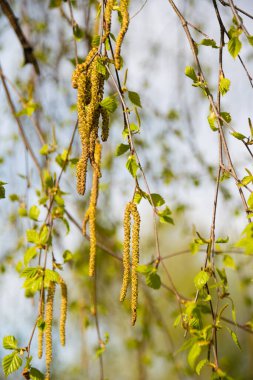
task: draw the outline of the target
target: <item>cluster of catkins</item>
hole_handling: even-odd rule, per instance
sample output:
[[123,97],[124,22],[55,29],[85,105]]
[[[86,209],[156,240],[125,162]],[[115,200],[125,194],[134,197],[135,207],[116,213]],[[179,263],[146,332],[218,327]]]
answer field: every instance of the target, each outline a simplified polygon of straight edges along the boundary
[[[78,91],[77,100],[78,122],[78,127],[82,148],[82,153],[77,165],[77,190],[79,194],[84,195],[86,188],[86,178],[88,162],[90,162],[93,172],[92,186],[89,205],[88,209],[85,214],[83,224],[83,234],[86,235],[86,230],[87,224],[89,221],[90,237],[90,250],[89,275],[93,276],[95,272],[96,244],[96,209],[98,196],[99,180],[101,176],[101,145],[99,141],[99,123],[100,117],[102,118],[101,141],[107,141],[109,134],[109,113],[100,105],[103,98],[105,77],[98,68],[101,60],[97,47],[93,47],[90,51],[83,63],[77,65],[72,77],[72,85]],[[124,273],[120,299],[122,302],[125,298],[131,275],[131,295],[132,325],[136,323],[138,295],[138,279],[137,268],[139,261],[139,241],[140,217],[135,203],[129,202],[126,207],[124,221],[124,240],[123,261]],[[121,46],[129,25],[128,0],[120,0],[118,9],[121,19],[121,26],[116,40],[114,55],[114,67],[118,70],[122,67],[121,50]],[[103,25],[104,31],[102,42],[104,43],[109,36],[111,31],[111,23],[112,13],[115,4],[115,0],[107,0],[104,11],[104,21]],[[131,215],[134,221],[132,231],[132,266],[130,262],[131,219]]]
[[[46,368],[46,376],[45,380],[50,380],[50,367],[52,360],[52,335],[53,313],[53,308],[55,292],[56,287],[56,283],[51,280],[48,287],[46,304],[44,304],[44,289],[43,294],[41,301],[40,310],[40,319],[45,321],[45,329],[39,328],[38,337],[38,357],[41,358],[43,354],[43,339],[45,333],[45,346]],[[61,277],[59,282],[61,289],[61,298],[60,319],[59,328],[60,342],[62,346],[65,346],[65,331],[67,315],[67,288],[66,284]]]
[[[120,301],[123,301],[125,299],[128,287],[131,279],[131,301],[132,321],[132,325],[134,325],[136,321],[137,315],[138,293],[138,274],[137,269],[139,262],[139,245],[140,223],[140,218],[138,210],[136,204],[133,202],[129,202],[126,206],[125,210],[124,219],[124,233],[123,256],[123,281],[120,296]],[[130,260],[130,246],[132,246],[132,266]],[[132,236],[131,235],[131,215],[133,219]]]

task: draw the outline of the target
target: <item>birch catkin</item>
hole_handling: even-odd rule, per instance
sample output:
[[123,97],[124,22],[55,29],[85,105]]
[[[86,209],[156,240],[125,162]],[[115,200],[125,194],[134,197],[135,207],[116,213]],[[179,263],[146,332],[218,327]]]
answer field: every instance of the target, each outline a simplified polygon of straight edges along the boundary
[[124,219],[124,231],[123,252],[123,278],[121,291],[120,296],[120,301],[124,301],[124,300],[126,296],[127,290],[130,280],[130,241],[131,235],[130,237],[131,229],[131,203],[129,202],[126,206],[125,210]]
[[53,312],[53,306],[55,291],[55,282],[51,281],[48,288],[47,301],[46,300],[45,320],[46,324],[45,331],[45,335],[46,357],[46,380],[50,380],[50,367],[52,360],[52,334]]
[[90,202],[88,211],[88,215],[90,230],[90,249],[89,270],[89,276],[94,276],[95,272],[96,249],[96,210],[98,194],[99,182],[100,173],[101,153],[102,145],[97,141],[95,147],[95,161],[96,167],[93,168],[93,173],[92,188],[90,198]]
[[[138,274],[137,270],[139,262],[139,246],[140,224],[140,216],[136,204],[133,202],[129,202],[126,206],[125,210],[124,219],[124,231],[123,254],[123,278],[121,291],[120,296],[120,301],[124,300],[126,296],[127,290],[130,280],[130,271],[131,273],[131,302],[132,324],[133,325],[135,324],[137,316],[138,294]],[[130,246],[131,244],[132,256],[132,269],[130,263]],[[133,220],[133,224],[131,229],[131,216]]]
[[107,0],[107,1],[104,14],[105,28],[105,32],[103,38],[103,40],[104,42],[109,35],[111,30],[111,22],[112,12],[114,4],[114,0]]
[[135,203],[131,203],[131,211],[134,223],[133,222],[132,237],[132,265],[131,288],[131,299],[132,321],[132,325],[135,325],[136,320],[137,316],[138,292],[138,274],[137,269],[139,262],[139,245],[140,223],[140,218],[139,213],[137,207]]
[[60,279],[61,293],[61,300],[60,319],[59,329],[60,335],[60,341],[62,346],[65,346],[66,336],[66,329],[67,309],[67,288],[66,284],[62,278]]
[[121,65],[121,55],[120,57],[122,43],[125,35],[128,29],[129,23],[128,3],[128,0],[120,0],[120,4],[119,9],[122,17],[122,21],[120,30],[116,40],[115,53],[115,68],[120,71]]
[[[43,355],[43,343],[44,331],[42,328],[38,328],[38,358],[41,359]],[[40,308],[40,320],[43,320],[44,318],[44,311],[45,307],[44,303],[45,301],[44,288],[43,286],[42,293]]]

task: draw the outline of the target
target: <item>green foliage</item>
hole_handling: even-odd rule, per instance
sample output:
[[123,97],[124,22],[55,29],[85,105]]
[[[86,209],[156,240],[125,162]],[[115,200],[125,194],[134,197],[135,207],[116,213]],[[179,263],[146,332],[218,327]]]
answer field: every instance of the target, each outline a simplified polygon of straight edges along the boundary
[[233,37],[229,40],[228,45],[228,50],[231,55],[234,59],[237,58],[238,54],[239,54],[242,47],[242,44],[238,37]]
[[0,199],[6,198],[5,197],[5,190],[4,185],[6,185],[6,183],[2,181],[0,181]]
[[138,269],[138,272],[145,276],[145,278],[147,286],[151,288],[156,290],[160,289],[161,285],[161,281],[160,277],[157,273],[157,269],[150,265],[139,265],[137,271]]
[[104,98],[100,104],[100,105],[110,113],[116,112],[115,111],[117,108],[117,102],[115,98],[115,97],[110,96],[112,97],[110,97]]
[[132,91],[128,91],[128,95],[129,99],[131,102],[133,104],[138,107],[142,107],[140,97],[141,96],[137,93]]
[[2,365],[5,376],[7,377],[12,373],[18,370],[22,365],[22,360],[18,353],[17,352],[13,352],[13,353],[4,357],[2,361]]
[[130,155],[128,158],[126,165],[126,167],[132,176],[135,178],[137,174],[138,168],[139,170],[139,165],[137,164],[136,159],[134,155]]
[[210,276],[207,272],[203,271],[201,271],[195,276],[194,281],[194,283],[197,290],[201,290],[206,284],[209,280]]

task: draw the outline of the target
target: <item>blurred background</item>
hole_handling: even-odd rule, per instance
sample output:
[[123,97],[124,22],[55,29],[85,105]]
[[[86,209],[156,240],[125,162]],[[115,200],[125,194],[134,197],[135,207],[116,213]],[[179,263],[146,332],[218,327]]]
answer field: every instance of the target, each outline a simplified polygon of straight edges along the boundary
[[[162,256],[173,255],[164,262],[179,293],[188,299],[195,296],[194,278],[204,264],[205,253],[200,250],[195,256],[190,248],[197,231],[203,236],[209,237],[218,161],[218,135],[212,131],[208,124],[209,105],[207,100],[184,74],[185,67],[194,63],[183,29],[167,0],[135,0],[130,3],[131,22],[122,50],[125,67],[119,72],[122,80],[128,68],[128,89],[140,93],[142,106],[139,111],[141,120],[140,132],[133,137],[152,192],[161,194],[172,213],[174,224],[159,224],[158,231]],[[21,0],[9,2],[34,50],[41,72],[40,76],[36,75],[32,65],[23,65],[23,50],[6,17],[0,12],[0,63],[17,111],[27,110],[19,115],[24,129],[41,165],[48,165],[52,173],[60,174],[59,158],[68,147],[77,117],[76,106],[76,92],[71,85],[71,77],[74,66],[74,46],[68,6],[64,1]],[[105,344],[103,358],[106,379],[139,380],[191,379],[200,377],[187,365],[187,351],[180,350],[187,337],[182,327],[173,325],[179,314],[176,297],[164,287],[154,290],[146,286],[144,277],[140,275],[140,289],[138,319],[135,327],[130,326],[129,302],[119,303],[122,272],[121,263],[100,249],[98,253],[97,280],[98,311],[101,334]],[[38,173],[19,136],[16,121],[11,114],[4,89],[0,84],[0,180],[6,182],[6,199],[1,200],[0,209],[1,230],[0,239],[0,336],[14,335],[22,345],[26,345],[36,316],[38,299],[25,296],[19,272],[26,246],[25,230],[33,227],[33,222],[24,216],[26,210],[38,203],[40,184]],[[54,334],[54,359],[52,379],[99,379],[99,350],[91,296],[93,284],[88,275],[89,246],[73,223],[68,219],[69,227],[60,220],[54,224],[54,255],[59,263],[64,263],[64,252],[69,251],[69,257],[64,264],[62,274],[69,288],[69,306],[67,324],[67,344],[65,348],[60,347],[56,327]],[[215,257],[218,267],[226,266],[230,294],[235,306],[238,323],[245,324],[253,319],[252,294],[252,259],[233,248],[247,222],[233,177],[222,181],[217,212],[216,237],[229,236],[229,242],[221,247],[221,253]],[[122,223],[125,205],[132,197],[135,184],[125,166],[127,155],[116,157],[115,150],[120,143],[124,143],[122,113],[119,106],[111,121],[109,141],[103,144],[102,175],[98,208],[98,240],[116,254],[121,255],[123,231]],[[225,47],[224,60],[224,73],[231,81],[231,89],[222,100],[222,110],[231,113],[233,129],[249,137],[248,117],[252,117],[252,88],[240,62],[233,59]],[[252,354],[253,346],[252,333],[235,327],[242,349],[238,349],[225,329],[218,334],[221,367],[235,379],[253,380]],[[177,4],[185,18],[219,43],[219,26],[211,1],[179,0]],[[87,206],[88,196],[80,197],[76,192],[75,163],[80,153],[79,137],[76,133],[71,153],[72,162],[62,176],[61,190],[65,192],[65,207],[80,225]],[[73,1],[74,17],[80,28],[76,38],[79,57],[83,59],[88,52],[94,30],[97,1]],[[147,200],[143,199],[138,207],[141,215],[141,264],[147,264],[155,258],[155,238],[153,233],[152,210]],[[215,95],[218,79],[218,50],[199,45],[199,56],[209,85]],[[247,153],[243,145],[226,131],[232,158],[240,179],[246,175],[245,168],[251,169]],[[253,47],[243,43],[241,54],[249,71],[253,74]],[[228,30],[232,23],[232,14],[229,8],[218,5]],[[238,0],[236,5],[253,14],[252,0]],[[44,371],[44,361],[36,359],[36,339],[33,340],[32,351],[37,368]],[[39,151],[44,144],[49,144],[53,151],[47,159]],[[55,327],[59,318],[60,297],[56,297]],[[232,255],[233,263],[225,265],[223,250]],[[198,44],[204,37],[192,28],[192,35]],[[159,273],[164,284],[169,285],[164,269],[160,268]],[[211,369],[204,368],[200,379],[209,379]],[[244,17],[245,25],[253,32],[252,20]],[[115,94],[109,79],[105,94]],[[231,304],[223,316],[231,319]],[[46,213],[40,205],[40,220]],[[22,378],[21,374],[13,374],[10,379]],[[117,33],[117,16],[112,26]],[[0,347],[1,358],[7,353]],[[92,180],[88,176],[88,189]],[[146,188],[140,178],[141,188]]]

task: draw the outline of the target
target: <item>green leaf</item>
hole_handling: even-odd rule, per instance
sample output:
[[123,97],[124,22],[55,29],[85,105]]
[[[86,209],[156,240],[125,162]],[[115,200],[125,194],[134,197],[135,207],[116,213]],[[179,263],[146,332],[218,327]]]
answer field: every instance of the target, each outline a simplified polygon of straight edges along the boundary
[[195,343],[191,348],[188,355],[188,362],[191,368],[194,369],[195,365],[195,363],[198,357],[201,353],[201,346],[197,343]]
[[105,65],[104,64],[103,60],[101,59],[100,58],[97,62],[97,71],[101,74],[106,77],[107,75],[108,77],[108,73]]
[[[152,201],[155,207],[159,207],[165,204],[165,200],[163,198],[160,194],[153,193],[149,194],[151,195]],[[148,195],[146,196],[150,204],[151,204],[151,201],[149,196]]]
[[16,114],[18,117],[21,116],[25,115],[29,117],[35,112],[35,110],[39,108],[39,104],[36,103],[35,104],[31,98],[29,101],[25,103],[23,109]]
[[219,90],[222,95],[223,96],[229,91],[231,82],[230,81],[228,78],[222,77],[221,76],[219,86]]
[[37,255],[37,251],[36,247],[31,247],[27,249],[24,256],[24,263],[26,267],[32,259]]
[[218,48],[218,47],[215,40],[206,38],[204,40],[203,38],[199,44],[200,45],[207,46],[211,46],[213,48]]
[[208,273],[204,271],[200,271],[195,277],[194,280],[195,288],[196,286],[197,290],[201,290],[205,285],[208,281],[210,277]]
[[127,144],[119,144],[116,149],[115,154],[115,156],[119,156],[123,154],[129,150],[129,145]]
[[29,211],[29,215],[30,219],[37,221],[40,214],[40,212],[39,208],[35,205],[31,207]]
[[33,367],[31,367],[30,372],[30,376],[32,380],[44,380],[45,377],[43,373],[42,373],[37,369]]
[[230,334],[233,340],[237,347],[241,350],[241,346],[240,344],[236,333],[228,327],[226,325],[226,327]]
[[191,79],[195,82],[199,81],[198,80],[197,76],[193,67],[189,66],[188,65],[185,69],[185,75]]
[[11,194],[10,193],[9,198],[12,202],[19,201],[19,196],[16,194]]
[[147,275],[154,271],[154,267],[151,265],[138,265],[137,270],[140,273],[144,275]]
[[218,130],[218,129],[215,124],[216,120],[216,117],[214,112],[210,112],[210,113],[207,119],[208,119],[208,122],[210,127],[214,132]]
[[64,263],[72,260],[73,259],[73,255],[71,251],[67,250],[65,250],[63,254]]
[[242,45],[242,44],[238,37],[233,37],[229,40],[228,45],[228,50],[231,55],[234,59],[237,57],[241,49]]
[[249,208],[253,210],[253,193],[251,193],[247,201],[247,203],[249,207]]
[[100,36],[98,35],[94,35],[92,39],[92,44],[91,42],[92,46],[93,47],[98,47],[100,43]]
[[45,272],[45,281],[50,282],[50,281],[58,283],[60,282],[60,276],[58,272],[48,269],[46,269]]
[[80,27],[76,22],[73,28],[73,33],[76,40],[79,41],[84,37],[84,32],[82,28],[80,28]]
[[153,272],[152,272],[146,275],[146,283],[150,288],[158,290],[161,286],[161,281],[160,277],[157,273]]
[[4,199],[5,197],[5,190],[4,186],[0,185],[0,199]]
[[224,119],[226,123],[230,123],[232,119],[230,114],[227,112],[221,112],[220,114],[223,119]]
[[158,212],[160,222],[163,223],[175,224],[174,223],[174,222],[171,216],[171,210],[166,206],[167,207],[163,210]]
[[40,150],[40,154],[43,155],[48,155],[49,153],[49,145],[48,144],[44,144],[41,148]]
[[129,91],[128,90],[128,95],[129,99],[133,105],[134,104],[136,106],[141,108],[142,107],[140,97],[138,93],[137,92]]
[[44,226],[42,227],[39,235],[39,242],[41,245],[45,245],[48,241],[50,232],[48,227],[46,225],[42,225]]
[[30,267],[26,268],[21,272],[20,277],[25,277],[29,279],[33,278],[37,275],[39,271],[42,271],[42,268],[40,267]]
[[127,161],[126,166],[126,167],[129,171],[131,175],[135,178],[137,173],[137,171],[139,167],[136,161],[136,159],[134,155],[130,155]]
[[3,348],[6,349],[13,350],[18,348],[17,343],[18,345],[18,343],[15,337],[13,336],[5,336],[3,339]]
[[49,7],[50,8],[55,8],[60,7],[60,6],[62,2],[62,0],[50,0]]
[[101,106],[109,112],[112,113],[117,109],[117,102],[113,96],[109,97],[104,98],[100,104]]
[[241,140],[243,140],[247,137],[242,134],[238,132],[231,132],[231,136],[232,134],[236,139]]
[[201,360],[197,365],[196,368],[196,372],[199,376],[200,374],[200,373],[203,368],[208,362],[208,360],[206,359]]
[[138,204],[139,204],[143,196],[142,192],[141,192],[137,190],[135,193],[134,198],[134,202]]
[[215,241],[217,244],[226,243],[229,241],[229,237],[227,236],[228,237],[223,237],[219,238]]
[[[140,127],[133,123],[131,123],[130,126],[130,130],[132,134],[138,133],[140,131]],[[123,137],[125,138],[129,135],[129,131],[128,128],[125,128],[122,133]]]
[[13,353],[4,357],[2,361],[2,365],[4,373],[6,377],[12,373],[18,370],[22,364],[22,360],[18,354],[17,352],[13,352]]
[[247,38],[251,46],[252,45],[253,47],[253,36],[248,36]]
[[31,243],[35,243],[35,244],[39,242],[39,235],[37,231],[33,229],[29,229],[26,231],[27,241]]
[[236,269],[236,266],[234,261],[232,257],[228,255],[224,255],[223,259],[223,263],[226,267],[230,267],[231,268]]

